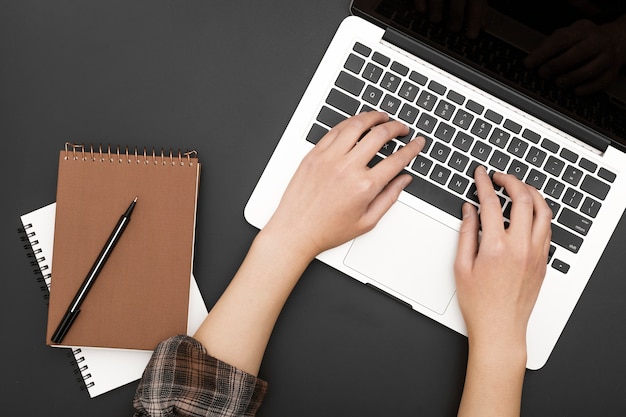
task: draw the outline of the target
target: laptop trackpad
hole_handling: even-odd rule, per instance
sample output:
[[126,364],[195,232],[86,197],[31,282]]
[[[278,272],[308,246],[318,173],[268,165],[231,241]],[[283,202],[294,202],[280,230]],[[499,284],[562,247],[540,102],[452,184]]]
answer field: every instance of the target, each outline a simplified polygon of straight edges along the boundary
[[355,239],[344,261],[345,265],[357,271],[374,281],[371,283],[386,291],[390,289],[439,314],[443,314],[455,292],[453,265],[458,239],[457,231],[400,202],[396,202],[373,230]]

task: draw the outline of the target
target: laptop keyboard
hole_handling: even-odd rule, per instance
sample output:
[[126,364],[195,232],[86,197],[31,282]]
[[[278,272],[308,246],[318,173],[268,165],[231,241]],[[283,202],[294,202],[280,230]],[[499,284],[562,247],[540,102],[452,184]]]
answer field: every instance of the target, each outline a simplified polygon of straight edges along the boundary
[[[568,273],[569,265],[558,258],[557,249],[577,253],[597,216],[615,178],[613,172],[534,132],[531,126],[525,126],[489,108],[488,103],[479,103],[450,88],[448,81],[432,79],[357,42],[338,75],[307,137],[308,141],[315,144],[334,126],[348,117],[364,111],[380,110],[410,126],[410,133],[386,143],[371,162],[371,166],[402,147],[419,134],[426,138],[426,145],[420,154],[404,170],[414,178],[404,190],[461,220],[461,205],[467,201],[479,207],[473,175],[476,166],[483,165],[490,171],[506,172],[535,187],[541,192],[553,213],[552,230],[552,242],[549,261],[552,267],[564,273]],[[506,226],[510,215],[511,201],[502,188],[494,185],[501,201]]]

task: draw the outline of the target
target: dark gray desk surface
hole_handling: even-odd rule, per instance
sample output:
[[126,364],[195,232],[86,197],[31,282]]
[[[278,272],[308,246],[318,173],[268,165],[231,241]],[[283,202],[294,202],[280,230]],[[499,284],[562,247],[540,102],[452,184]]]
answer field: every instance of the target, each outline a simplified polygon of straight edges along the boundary
[[[195,273],[207,306],[212,306],[226,286],[257,231],[242,218],[243,207],[339,22],[348,14],[349,0],[275,1],[214,0],[210,1],[24,1],[3,2],[0,18],[0,135],[4,149],[1,166],[3,188],[1,308],[2,323],[0,396],[4,410],[16,410],[18,415],[117,416],[131,415],[135,382],[91,400],[80,388],[66,351],[44,346],[46,307],[18,236],[19,216],[55,200],[57,153],[67,140],[196,149],[203,163],[197,230]],[[466,359],[466,339],[316,261],[309,267],[286,306],[269,345],[260,376],[271,383],[260,416],[379,415],[454,416],[461,393]],[[626,245],[626,222],[622,221],[547,365],[540,371],[527,373],[522,412],[526,416],[626,416],[626,276],[623,249]]]

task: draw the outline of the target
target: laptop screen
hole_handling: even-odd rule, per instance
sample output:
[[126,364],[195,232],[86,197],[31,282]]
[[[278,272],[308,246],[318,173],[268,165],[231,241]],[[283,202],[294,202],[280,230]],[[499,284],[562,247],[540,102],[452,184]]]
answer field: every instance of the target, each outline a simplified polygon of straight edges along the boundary
[[[626,60],[626,2],[616,1],[555,0],[545,9],[546,0],[507,1],[503,0],[469,0],[459,2],[426,0],[353,0],[353,12],[390,26],[428,45],[535,100],[626,146],[626,70],[623,65]],[[455,15],[449,7],[450,3],[465,4],[465,11]],[[478,6],[473,13],[469,12],[471,5],[486,4],[489,6]],[[436,5],[442,3],[443,7],[439,10]]]

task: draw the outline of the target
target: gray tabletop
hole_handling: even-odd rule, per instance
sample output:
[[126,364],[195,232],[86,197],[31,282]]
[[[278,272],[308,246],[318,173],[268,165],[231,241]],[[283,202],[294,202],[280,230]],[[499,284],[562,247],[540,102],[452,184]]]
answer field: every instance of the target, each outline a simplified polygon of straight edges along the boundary
[[[349,12],[349,0],[286,1],[103,1],[4,1],[0,18],[0,134],[5,154],[1,167],[3,188],[1,248],[4,271],[0,280],[2,331],[2,374],[0,392],[5,408],[12,404],[20,415],[107,416],[131,415],[135,382],[92,399],[83,391],[68,351],[44,346],[47,306],[19,237],[20,215],[55,201],[57,153],[66,141],[196,149],[203,164],[200,190],[194,272],[207,307],[211,307],[228,284],[257,231],[243,219],[243,208],[338,24]],[[259,375],[271,383],[260,416],[379,415],[454,416],[462,392],[467,350],[467,339],[315,260],[306,271],[277,323]],[[522,409],[523,416],[626,416],[626,276],[622,250],[626,245],[626,223],[622,220],[545,368],[527,374]]]

